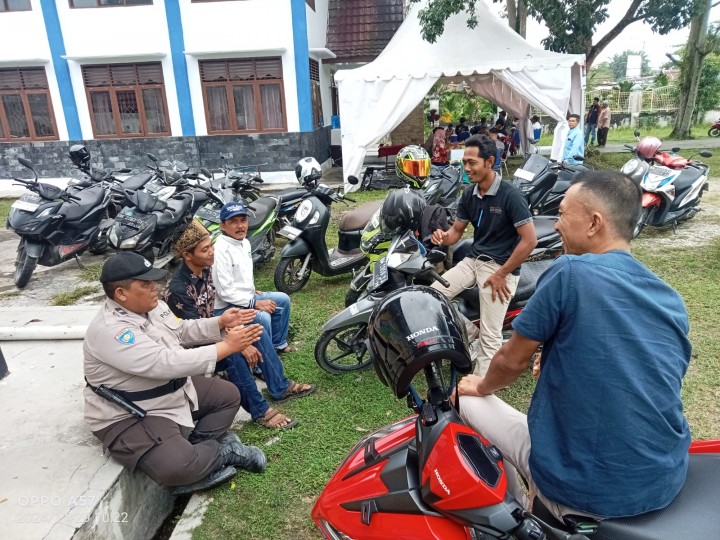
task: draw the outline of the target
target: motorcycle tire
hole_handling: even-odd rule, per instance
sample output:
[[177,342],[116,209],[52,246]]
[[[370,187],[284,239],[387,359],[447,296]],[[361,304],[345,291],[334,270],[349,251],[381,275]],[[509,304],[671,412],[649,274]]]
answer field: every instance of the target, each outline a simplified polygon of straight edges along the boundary
[[650,208],[642,208],[638,221],[634,229],[633,234],[633,239],[637,237],[641,232],[649,219],[652,209]]
[[19,288],[24,288],[28,283],[36,267],[38,260],[37,258],[28,255],[24,247],[18,246],[15,264],[14,283]]
[[320,337],[316,345],[314,353],[316,361],[321,368],[330,373],[337,374],[367,370],[372,364],[369,352],[365,344],[365,340],[367,336],[367,323],[355,323],[355,324],[325,332]]
[[304,275],[300,277],[298,274],[302,267],[305,256],[302,257],[285,257],[280,260],[274,272],[274,282],[276,290],[287,294],[291,294],[300,291],[307,283],[312,273],[311,265],[309,264]]
[[711,128],[708,132],[708,136],[713,137],[720,137],[720,128]]

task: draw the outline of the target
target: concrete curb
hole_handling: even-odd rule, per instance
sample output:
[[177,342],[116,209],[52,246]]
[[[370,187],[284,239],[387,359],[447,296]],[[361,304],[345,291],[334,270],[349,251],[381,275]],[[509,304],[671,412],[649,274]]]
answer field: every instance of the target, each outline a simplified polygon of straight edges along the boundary
[[202,493],[195,493],[192,496],[179,520],[174,528],[169,540],[192,540],[193,530],[199,526],[203,522],[204,515],[213,499],[210,495]]
[[87,325],[83,326],[43,326],[21,327],[0,327],[0,341],[27,341],[50,340],[83,340],[87,330]]

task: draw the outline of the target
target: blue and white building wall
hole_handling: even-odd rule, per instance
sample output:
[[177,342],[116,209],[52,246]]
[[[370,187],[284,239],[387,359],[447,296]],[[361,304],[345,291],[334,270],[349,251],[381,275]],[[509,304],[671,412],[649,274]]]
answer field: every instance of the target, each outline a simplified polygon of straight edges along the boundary
[[[206,144],[218,152],[224,140],[238,148],[238,139],[249,137],[259,142],[283,139],[299,140],[295,134],[316,132],[319,126],[312,119],[311,91],[307,86],[309,74],[308,60],[319,61],[320,93],[322,97],[322,126],[329,126],[331,118],[331,73],[321,60],[334,57],[325,47],[329,0],[223,0],[208,2],[188,0],[153,0],[150,5],[86,8],[72,8],[70,0],[29,0],[31,10],[0,14],[0,68],[44,67],[59,142],[98,140],[107,149],[121,144],[122,137],[95,138],[88,94],[83,78],[83,66],[155,62],[161,63],[168,125],[166,137],[141,138],[148,146],[161,146],[176,137],[219,138]],[[209,135],[200,65],[203,60],[279,57],[282,63],[285,129],[264,135],[262,130],[247,135],[237,131],[230,135]],[[41,148],[53,145],[47,140],[40,144],[31,139],[0,139],[0,178],[8,178],[10,169],[17,170],[16,157],[21,157],[25,148],[32,148],[36,159]],[[121,158],[112,162],[133,166],[132,160]],[[189,163],[203,162],[201,155],[195,160],[186,158]],[[141,142],[137,136],[132,138],[138,148]]]

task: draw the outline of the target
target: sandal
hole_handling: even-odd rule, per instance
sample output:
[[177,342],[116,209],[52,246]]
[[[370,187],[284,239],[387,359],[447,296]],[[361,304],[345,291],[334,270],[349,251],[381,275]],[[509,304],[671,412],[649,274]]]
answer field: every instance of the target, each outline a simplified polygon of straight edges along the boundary
[[293,398],[299,398],[307,396],[315,392],[316,388],[317,388],[315,384],[303,384],[291,381],[288,388],[282,396],[273,400],[278,404]]
[[289,345],[282,349],[276,349],[277,354],[283,354],[292,352],[296,352],[298,350],[297,347],[291,346],[293,345]]
[[[294,428],[298,425],[298,421],[290,419],[279,411],[273,408],[269,408],[263,416],[253,421],[263,427],[270,429],[278,429],[285,430]],[[283,420],[288,422],[286,424],[282,424]]]

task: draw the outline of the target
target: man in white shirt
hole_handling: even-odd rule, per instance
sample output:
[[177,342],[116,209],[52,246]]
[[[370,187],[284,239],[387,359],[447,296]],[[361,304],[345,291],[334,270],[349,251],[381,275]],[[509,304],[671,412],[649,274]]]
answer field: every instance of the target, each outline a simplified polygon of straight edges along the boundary
[[[248,230],[248,209],[243,201],[225,203],[220,213],[222,235],[218,238],[215,244],[214,263],[212,267],[212,278],[215,289],[215,315],[220,314],[231,307],[235,307],[258,310],[253,322],[261,324],[264,330],[269,336],[277,353],[285,353],[296,350],[289,345],[287,340],[290,316],[290,300],[287,294],[279,292],[263,292],[255,290],[253,265],[250,242],[246,237]],[[282,399],[300,397],[313,393],[316,389],[315,385],[292,382]]]

